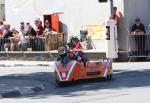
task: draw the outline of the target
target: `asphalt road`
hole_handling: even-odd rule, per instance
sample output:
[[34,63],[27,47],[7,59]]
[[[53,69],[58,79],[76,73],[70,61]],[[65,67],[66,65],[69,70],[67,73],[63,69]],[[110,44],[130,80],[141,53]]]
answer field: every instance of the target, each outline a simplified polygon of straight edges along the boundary
[[[27,67],[0,67],[0,84],[7,85],[6,81],[14,80],[19,81],[21,82],[23,86],[30,85],[28,84],[35,85],[42,84],[46,87],[45,88],[42,92],[37,93],[23,96],[15,98],[8,98],[0,99],[0,103],[121,103],[150,103],[150,63],[115,63],[113,64],[114,72],[114,78],[112,81],[92,82],[91,81],[77,84],[67,87],[62,87],[60,88],[55,85],[54,76],[53,71],[54,71],[52,67],[44,67],[36,66],[38,67],[33,66]],[[15,81],[12,82],[15,84]],[[8,85],[11,86],[11,84]]]

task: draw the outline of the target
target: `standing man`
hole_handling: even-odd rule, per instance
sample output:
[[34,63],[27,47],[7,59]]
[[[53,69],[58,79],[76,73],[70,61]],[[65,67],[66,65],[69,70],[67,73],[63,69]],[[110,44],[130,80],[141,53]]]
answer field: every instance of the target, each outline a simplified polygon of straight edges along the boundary
[[145,49],[145,45],[146,35],[145,36],[146,31],[144,26],[140,19],[138,18],[135,19],[135,23],[132,27],[131,30],[131,34],[134,35],[135,35],[135,42],[137,47],[138,53],[137,57],[138,56],[140,56],[144,55],[145,51],[144,53]]
[[22,22],[23,23],[19,23],[21,24],[20,27],[19,36],[19,40],[17,46],[17,50],[26,51],[28,47],[29,41],[27,37],[26,39],[27,32],[26,32],[24,23]]
[[110,18],[110,19],[114,19],[116,22],[117,25],[118,23],[120,18],[120,14],[117,9],[117,7],[113,7],[112,14]]
[[43,37],[44,26],[43,28],[42,23],[40,19],[36,19],[38,20],[35,20],[35,24],[36,28],[35,27],[36,35],[36,40],[37,44],[36,42],[37,45],[36,50],[39,51],[44,51],[44,42],[42,38],[40,37]]
[[37,19],[36,21],[35,19],[35,24],[36,28],[35,29],[37,33],[37,36],[43,36],[44,27],[42,26],[42,22],[41,21]]

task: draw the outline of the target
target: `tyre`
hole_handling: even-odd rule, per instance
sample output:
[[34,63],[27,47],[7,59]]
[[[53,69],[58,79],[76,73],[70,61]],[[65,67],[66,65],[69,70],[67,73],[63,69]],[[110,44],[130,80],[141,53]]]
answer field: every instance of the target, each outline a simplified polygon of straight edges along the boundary
[[112,80],[113,78],[112,74],[108,74],[107,76],[107,80]]
[[64,86],[64,83],[57,80],[56,79],[56,84],[59,88],[60,87]]

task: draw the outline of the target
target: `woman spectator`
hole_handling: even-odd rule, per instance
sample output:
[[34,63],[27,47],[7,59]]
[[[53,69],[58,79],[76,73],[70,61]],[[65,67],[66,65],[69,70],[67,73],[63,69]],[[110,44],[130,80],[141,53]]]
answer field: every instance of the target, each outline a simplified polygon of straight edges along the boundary
[[36,36],[36,32],[32,26],[31,25],[28,27],[28,31],[26,35],[27,36],[29,37],[29,47],[32,48],[33,51],[36,51],[36,45],[37,47],[36,43],[36,39],[35,41]]
[[36,35],[36,32],[32,26],[31,25],[28,27],[28,31],[26,35],[27,36],[34,37],[35,39]]
[[45,40],[46,38],[45,43],[45,49],[49,51],[50,50],[58,49],[56,48],[57,46],[57,35],[54,34],[56,34],[55,30],[54,32],[50,26],[50,24],[48,20],[46,20],[45,23],[45,27],[46,27],[43,33],[44,36],[45,34]]
[[53,31],[52,31],[52,27],[51,29],[50,24],[48,20],[46,20],[45,23],[45,29],[43,33],[43,35],[45,35],[49,32],[55,32]]

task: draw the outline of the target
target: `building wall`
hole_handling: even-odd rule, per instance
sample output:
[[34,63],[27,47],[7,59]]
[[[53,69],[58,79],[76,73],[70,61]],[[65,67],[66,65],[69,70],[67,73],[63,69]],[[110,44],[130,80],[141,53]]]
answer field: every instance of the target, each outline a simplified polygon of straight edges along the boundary
[[[22,21],[28,21],[33,25],[34,25],[34,21],[35,19],[40,17],[41,19],[43,14],[60,13],[60,21],[62,22],[63,26],[63,31],[67,32],[69,36],[74,35],[79,36],[80,30],[83,27],[81,26],[89,25],[102,24],[109,19],[110,13],[110,6],[109,2],[105,3],[99,3],[98,0],[27,0],[6,0],[6,18],[7,22],[11,24],[14,27],[19,27],[19,23]],[[97,49],[99,49],[103,51],[106,49],[105,40],[93,40],[93,43]]]
[[119,11],[120,11],[121,15],[118,31],[119,31],[118,36],[119,45],[121,50],[127,50],[128,44],[128,34],[127,30],[130,30],[132,25],[133,25],[135,18],[140,18],[143,23],[144,23],[146,29],[150,22],[150,0],[114,0],[114,6],[117,6]]
[[5,4],[5,0],[0,0],[0,4]]
[[125,12],[126,10],[125,15],[125,17],[128,17],[126,18],[128,22],[128,26],[131,27],[131,26],[134,22],[135,18],[140,18],[143,23],[144,23],[144,24],[146,28],[148,24],[149,26],[150,21],[149,17],[150,19],[150,0],[126,0],[125,3]]
[[0,18],[5,17],[5,0],[0,0]]

